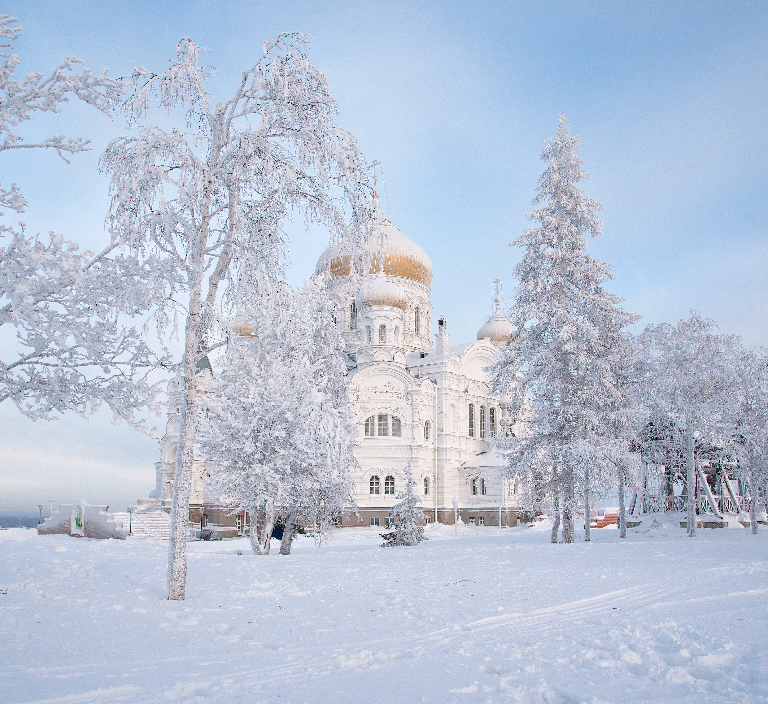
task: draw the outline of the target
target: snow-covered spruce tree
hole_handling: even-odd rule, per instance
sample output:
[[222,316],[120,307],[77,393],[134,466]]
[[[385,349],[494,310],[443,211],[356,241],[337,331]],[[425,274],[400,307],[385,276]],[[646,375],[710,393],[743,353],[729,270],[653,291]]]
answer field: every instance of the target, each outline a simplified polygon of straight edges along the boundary
[[394,546],[413,546],[426,539],[421,521],[425,518],[419,507],[421,500],[415,491],[416,483],[413,478],[410,462],[404,470],[405,480],[405,489],[397,494],[398,503],[393,506],[390,512],[395,519],[394,530],[381,535],[385,542],[381,545],[385,547]]
[[343,341],[333,319],[332,305],[327,292],[325,274],[308,281],[295,293],[284,283],[261,282],[257,306],[253,298],[239,312],[241,334],[232,340],[218,376],[206,395],[207,418],[201,422],[201,452],[208,464],[209,490],[233,510],[248,510],[251,517],[251,542],[255,553],[268,554],[275,507],[283,513],[285,525],[281,554],[289,554],[295,529],[299,523],[312,524],[317,540],[353,499],[352,473],[357,464],[351,451],[357,430],[350,420],[345,383],[346,365],[342,357]]
[[679,440],[682,446],[678,450],[685,459],[687,498],[687,524],[688,536],[696,536],[696,508],[697,444],[706,443],[723,447],[726,440],[731,434],[731,421],[733,417],[734,386],[737,352],[740,345],[737,338],[716,333],[715,323],[693,310],[689,319],[682,319],[675,327],[668,324],[649,325],[638,338],[643,349],[644,370],[638,389],[642,400],[653,418],[667,420],[677,430],[669,437]]
[[604,290],[603,282],[611,277],[609,266],[586,254],[587,238],[600,235],[602,225],[598,212],[603,206],[584,195],[577,184],[589,176],[583,171],[583,161],[576,155],[579,139],[570,136],[566,120],[561,114],[557,136],[548,140],[540,158],[548,165],[539,179],[533,204],[541,206],[526,215],[539,224],[511,243],[524,248],[523,258],[514,270],[519,283],[510,317],[519,330],[518,338],[508,344],[492,369],[493,392],[511,395],[513,408],[520,409],[527,394],[533,404],[527,437],[503,436],[498,440],[507,459],[507,477],[538,483],[537,491],[550,495],[563,511],[563,542],[573,542],[578,489],[586,496],[595,477],[606,475],[609,468],[629,448],[613,435],[611,418],[632,404],[627,392],[617,381],[617,367],[632,341],[624,329],[638,318],[635,314],[623,311],[619,305],[622,299]]
[[739,349],[735,355],[734,382],[730,390],[732,397],[732,424],[734,429],[726,446],[727,452],[737,459],[737,474],[742,482],[749,487],[750,499],[750,522],[753,535],[758,533],[758,519],[762,511],[759,503],[766,500],[768,486],[768,357],[764,349],[759,351]]
[[[145,285],[147,270],[135,257],[120,255],[114,242],[97,255],[78,251],[77,244],[51,232],[48,242],[26,235],[24,223],[15,225],[0,221],[0,327],[5,330],[11,357],[0,361],[0,402],[8,400],[31,419],[51,419],[54,414],[70,410],[86,416],[103,402],[109,405],[115,415],[139,426],[135,410],[148,407],[158,410],[154,402],[158,389],[147,380],[147,374],[161,363],[145,344],[139,331],[122,325],[120,314],[133,315],[146,309],[154,293]],[[19,129],[42,112],[58,113],[61,105],[71,98],[82,100],[108,116],[122,89],[119,82],[92,72],[78,59],[68,58],[47,76],[34,72],[19,80],[15,73],[22,59],[11,51],[22,30],[14,18],[1,14],[0,25],[0,154],[29,149],[53,150],[62,158],[88,150],[89,139],[54,136],[36,142],[26,140]],[[0,217],[11,211],[23,214],[28,204],[16,183],[0,185]]]
[[[173,313],[180,309],[186,316],[181,374],[184,391],[181,413],[181,428],[173,490],[168,580],[170,599],[184,599],[186,576],[186,539],[195,429],[200,407],[196,394],[195,370],[199,357],[217,343],[216,336],[228,314],[220,308],[235,299],[223,291],[239,270],[235,263],[245,254],[259,261],[270,279],[279,279],[286,245],[282,222],[293,211],[329,225],[335,238],[345,236],[344,220],[328,190],[339,185],[353,200],[367,177],[353,137],[335,126],[336,108],[323,75],[308,60],[304,35],[286,33],[263,45],[263,55],[255,66],[244,72],[231,98],[219,102],[206,90],[210,72],[198,62],[198,48],[189,38],[182,39],[169,69],[159,75],[140,67],[133,72],[133,92],[125,103],[129,124],[140,127],[133,135],[112,141],[102,158],[102,170],[111,174],[112,205],[108,220],[112,236],[135,252],[161,254],[183,277],[182,285],[171,286],[157,307],[160,333],[175,330]],[[156,101],[160,109],[170,114],[178,107],[186,109],[186,125],[168,130],[147,124],[148,109]]]

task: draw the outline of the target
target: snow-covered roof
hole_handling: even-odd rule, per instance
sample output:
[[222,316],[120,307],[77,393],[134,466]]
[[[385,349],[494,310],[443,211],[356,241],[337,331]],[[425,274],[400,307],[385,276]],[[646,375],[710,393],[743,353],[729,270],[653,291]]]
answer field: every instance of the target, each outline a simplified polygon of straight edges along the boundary
[[438,355],[436,348],[425,350],[410,352],[407,357],[407,366],[411,367],[432,364],[442,359],[446,359],[454,354],[462,358],[472,346],[477,345],[477,341],[458,345],[453,345],[449,346],[447,355]]
[[362,288],[356,298],[357,309],[361,309],[365,306],[387,306],[396,307],[405,310],[408,306],[406,295],[400,286],[392,281],[388,281],[383,275],[379,274],[368,281]]
[[472,468],[493,467],[497,468],[504,467],[506,463],[503,458],[496,452],[495,448],[489,449],[491,450],[481,452],[462,463],[461,468]]

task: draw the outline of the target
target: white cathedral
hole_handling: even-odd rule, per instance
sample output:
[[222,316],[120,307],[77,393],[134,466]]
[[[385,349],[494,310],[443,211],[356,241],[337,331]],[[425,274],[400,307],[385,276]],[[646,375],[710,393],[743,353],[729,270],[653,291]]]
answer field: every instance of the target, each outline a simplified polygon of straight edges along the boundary
[[[433,270],[428,255],[383,216],[371,252],[371,272],[360,288],[360,277],[351,276],[351,257],[330,246],[318,260],[317,271],[330,270],[338,324],[342,329],[348,361],[347,380],[351,415],[360,432],[354,453],[361,467],[354,481],[359,516],[351,511],[344,516],[342,526],[386,527],[391,521],[390,511],[405,483],[404,469],[410,464],[427,522],[453,523],[455,514],[465,523],[481,526],[516,526],[522,497],[501,475],[503,462],[488,442],[500,432],[520,432],[519,420],[510,418],[503,399],[490,395],[486,368],[497,359],[500,349],[517,331],[501,312],[498,284],[493,315],[478,332],[476,342],[450,346],[446,321],[440,317],[434,347],[429,337],[434,313],[430,299]],[[205,490],[203,461],[195,461],[189,520],[223,537],[245,530],[246,515],[230,517]],[[165,436],[161,440],[161,461],[156,464],[156,487],[151,495],[159,504],[170,505],[180,422],[178,412],[180,390],[173,382],[169,389],[170,412]]]

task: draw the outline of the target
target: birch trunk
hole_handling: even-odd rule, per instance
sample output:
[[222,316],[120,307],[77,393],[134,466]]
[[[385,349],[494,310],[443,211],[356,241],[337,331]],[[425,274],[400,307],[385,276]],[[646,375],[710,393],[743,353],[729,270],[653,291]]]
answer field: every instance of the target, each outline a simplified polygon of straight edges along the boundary
[[185,325],[185,348],[183,362],[183,379],[185,392],[182,404],[181,430],[175,470],[171,513],[168,570],[168,600],[184,600],[187,570],[186,557],[186,542],[189,517],[189,507],[194,456],[195,430],[197,411],[196,369],[197,357],[200,351],[199,336],[199,324],[202,310],[201,301],[202,265],[195,269],[191,288],[189,313]]
[[591,507],[590,484],[590,478],[589,471],[587,468],[585,475],[584,501],[585,517],[585,542],[591,542]]
[[554,498],[554,517],[553,524],[551,532],[551,543],[558,543],[558,533],[560,525],[560,507],[559,492],[556,491]]
[[619,474],[618,489],[619,513],[619,524],[620,538],[626,538],[626,515],[625,510],[624,479],[623,472],[620,468]]
[[563,543],[573,543],[575,538],[575,498],[574,475],[573,470],[569,468],[566,471],[564,476],[565,480],[563,495]]
[[253,554],[260,554],[260,544],[258,534],[258,513],[255,507],[251,507],[249,511],[250,524],[249,531],[250,542]]
[[280,553],[282,555],[289,555],[291,550],[293,537],[294,537],[297,512],[296,506],[289,510],[284,529],[283,537],[281,542]]
[[758,524],[757,520],[758,516],[758,490],[757,483],[754,479],[754,470],[750,475],[750,492],[751,496],[750,515],[750,522],[752,534],[758,534]]
[[272,533],[274,528],[274,521],[275,515],[274,502],[272,499],[268,499],[265,508],[265,516],[263,530],[260,541],[260,550],[259,554],[263,555],[267,555],[270,553]]
[[687,532],[689,537],[696,537],[696,502],[697,498],[696,485],[696,466],[694,453],[695,449],[693,432],[691,428],[690,420],[686,418],[686,449],[687,471],[687,489],[688,493],[687,502]]

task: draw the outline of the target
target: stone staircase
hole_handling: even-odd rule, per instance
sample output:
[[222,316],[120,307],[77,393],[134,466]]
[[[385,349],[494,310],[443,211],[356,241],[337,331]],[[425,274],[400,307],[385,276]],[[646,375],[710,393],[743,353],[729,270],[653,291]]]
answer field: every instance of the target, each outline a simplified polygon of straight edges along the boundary
[[160,540],[169,540],[170,536],[170,518],[169,514],[162,510],[154,509],[139,509],[136,507],[131,514],[126,512],[115,514],[115,522],[121,521],[127,533],[130,524],[130,536],[138,538],[152,538]]

